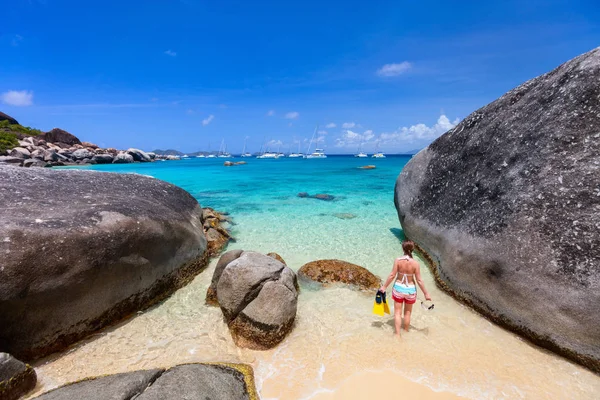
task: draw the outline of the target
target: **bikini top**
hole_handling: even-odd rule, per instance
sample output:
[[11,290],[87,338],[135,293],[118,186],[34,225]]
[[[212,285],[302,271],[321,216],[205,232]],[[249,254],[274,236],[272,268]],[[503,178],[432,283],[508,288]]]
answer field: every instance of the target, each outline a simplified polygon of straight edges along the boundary
[[[408,275],[415,275],[413,274],[408,274],[404,273],[403,272],[402,277],[399,281],[398,280],[397,278],[396,282],[399,282],[401,284],[409,286],[410,285],[414,285],[414,281],[413,283],[409,283],[407,274]],[[409,260],[411,259],[408,255],[404,255],[404,256],[397,258],[397,260]],[[400,273],[397,274],[400,275]]]

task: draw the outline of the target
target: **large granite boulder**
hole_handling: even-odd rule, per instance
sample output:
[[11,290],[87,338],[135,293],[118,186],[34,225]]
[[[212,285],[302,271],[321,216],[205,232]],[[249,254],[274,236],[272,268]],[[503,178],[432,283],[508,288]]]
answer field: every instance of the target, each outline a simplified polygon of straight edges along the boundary
[[2,112],[0,112],[0,121],[8,121],[9,124],[18,124],[18,121],[12,117]]
[[207,290],[206,299],[206,304],[214,306],[219,306],[217,295],[217,285],[223,271],[228,264],[239,257],[243,252],[243,250],[231,250],[221,255],[214,270],[210,286]]
[[96,154],[89,150],[85,149],[76,149],[72,154],[72,158],[76,160],[91,159],[95,156],[95,155]]
[[68,170],[28,169],[0,165],[0,240],[0,348],[26,360],[37,358],[58,350],[105,326],[161,299],[192,279],[206,264],[206,242],[202,228],[201,209],[196,200],[184,190],[160,180],[140,175]]
[[349,285],[360,290],[376,290],[381,286],[382,280],[365,268],[345,261],[334,259],[330,260],[319,260],[310,262],[302,266],[297,273],[300,279],[306,282],[317,282],[324,285],[339,284]]
[[35,370],[30,366],[16,359],[7,353],[0,352],[0,399],[5,400],[15,400],[20,398],[35,387],[37,380],[37,376]]
[[134,161],[134,157],[129,154],[124,152],[120,152],[114,157],[113,162],[113,163],[117,164],[128,163],[133,163]]
[[525,83],[472,114],[411,159],[398,178],[395,191],[395,202],[404,232],[431,256],[437,268],[438,282],[456,296],[497,322],[527,337],[535,343],[564,355],[600,373],[600,157],[600,47],[564,64],[548,73]]
[[39,137],[47,142],[56,143],[60,143],[72,146],[76,144],[81,144],[81,141],[75,136],[68,132],[58,128],[55,128],[43,134],[43,135]]
[[127,149],[127,153],[133,157],[134,161],[141,162],[151,162],[152,160],[150,156],[148,154],[141,150],[133,148]]
[[257,400],[258,396],[255,388],[253,370],[249,365],[241,364],[216,364],[185,364],[176,366],[166,370],[162,369],[143,370],[94,378],[68,384],[43,394],[35,399],[42,400],[129,400],[134,398],[139,400],[188,399],[235,400]]
[[113,156],[110,154],[104,153],[100,153],[102,154],[97,154],[92,157],[91,162],[95,164],[109,164],[113,162]]
[[257,350],[263,350],[271,348],[280,343],[291,330],[296,316],[298,292],[295,286],[295,274],[292,270],[273,258],[256,252],[244,251],[240,256],[229,262],[221,272],[217,285],[217,299],[234,340],[238,346]]

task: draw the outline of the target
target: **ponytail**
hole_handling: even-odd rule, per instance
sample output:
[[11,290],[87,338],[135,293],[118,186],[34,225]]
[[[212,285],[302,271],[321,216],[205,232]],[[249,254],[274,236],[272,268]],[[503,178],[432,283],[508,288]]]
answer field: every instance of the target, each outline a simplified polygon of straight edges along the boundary
[[412,253],[413,250],[415,245],[413,244],[415,243],[409,240],[405,240],[402,244],[402,247],[405,255],[407,255],[411,258],[413,258]]

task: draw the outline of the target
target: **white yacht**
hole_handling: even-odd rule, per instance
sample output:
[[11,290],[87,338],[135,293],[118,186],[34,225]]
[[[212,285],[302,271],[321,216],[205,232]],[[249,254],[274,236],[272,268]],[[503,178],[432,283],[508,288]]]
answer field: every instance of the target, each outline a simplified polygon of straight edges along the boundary
[[243,150],[241,154],[241,157],[247,158],[248,157],[252,157],[252,154],[251,154],[246,151],[246,146],[247,138],[246,136],[244,143]]
[[216,155],[212,154],[210,154],[205,157],[207,158],[216,158]]
[[354,157],[359,158],[365,158],[369,156],[365,153],[361,151],[362,143],[361,143],[358,148],[358,150],[357,154],[354,155]]
[[310,142],[307,150],[307,154],[304,158],[311,159],[319,159],[328,158],[325,154],[323,149],[315,148],[315,151],[312,153],[310,153],[310,149],[318,130],[318,125],[317,125],[314,132]]
[[218,157],[221,158],[231,158],[231,156],[226,150],[226,146],[223,138],[219,152]]
[[298,142],[298,152],[294,153],[291,153],[287,156],[290,158],[304,158],[305,156],[304,154],[300,152],[300,142]]
[[198,158],[205,158],[205,155],[203,154],[199,154],[195,157]]
[[262,154],[256,157],[256,158],[261,159],[276,159],[280,157],[281,156],[277,153],[271,152],[266,152]]
[[376,152],[372,155],[372,158],[386,158],[384,154],[383,153],[379,151],[379,142],[378,140],[376,148]]

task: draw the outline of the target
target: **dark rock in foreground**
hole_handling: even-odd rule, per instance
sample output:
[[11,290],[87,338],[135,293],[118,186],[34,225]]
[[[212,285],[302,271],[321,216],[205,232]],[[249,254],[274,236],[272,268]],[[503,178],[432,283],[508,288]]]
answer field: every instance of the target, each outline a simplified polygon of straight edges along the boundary
[[301,280],[317,282],[325,285],[338,283],[350,285],[362,290],[377,290],[381,285],[381,280],[365,268],[345,261],[332,259],[334,260],[319,260],[310,262],[304,265],[299,269],[298,274]]
[[0,348],[26,360],[34,359],[59,350],[93,332],[161,299],[193,278],[205,266],[206,242],[203,232],[200,206],[192,196],[180,188],[159,180],[139,175],[68,170],[28,169],[0,165],[0,271]]
[[296,278],[294,272],[276,259],[256,252],[244,251],[236,258],[237,253],[230,252],[223,255],[234,259],[222,269],[217,268],[215,275],[219,274],[217,285],[217,299],[234,340],[238,346],[257,350],[264,350],[269,349],[279,344],[292,329],[296,314],[298,293],[296,287]]
[[37,380],[36,373],[32,367],[16,359],[9,354],[0,352],[0,399],[5,400],[15,400],[20,398],[35,387]]
[[396,183],[395,201],[401,223],[407,237],[415,241],[434,259],[439,283],[452,293],[495,321],[525,336],[537,344],[560,353],[600,373],[600,121],[600,47],[512,90],[494,102],[478,110],[415,156],[404,168]]
[[162,369],[145,370],[100,377],[69,384],[46,393],[36,398],[40,400],[129,400],[133,398],[137,400],[190,399],[235,400],[254,400],[258,398],[254,384],[253,370],[250,366],[242,364],[183,364],[166,370]]

